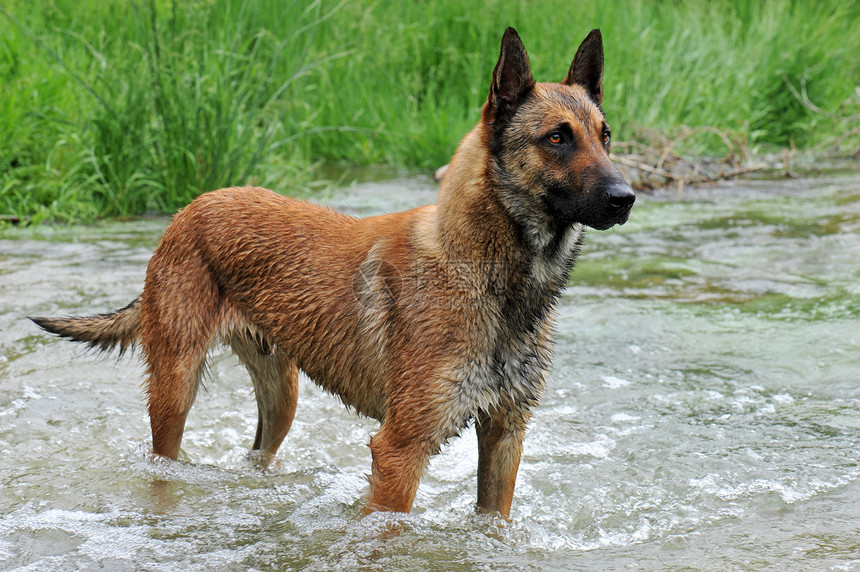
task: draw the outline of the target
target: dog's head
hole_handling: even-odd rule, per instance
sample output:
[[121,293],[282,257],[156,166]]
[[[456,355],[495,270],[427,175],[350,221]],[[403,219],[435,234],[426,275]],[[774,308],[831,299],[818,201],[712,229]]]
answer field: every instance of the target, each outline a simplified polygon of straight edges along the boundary
[[626,222],[635,199],[633,191],[609,159],[611,133],[601,107],[603,96],[603,46],[599,30],[593,30],[580,45],[565,79],[559,83],[536,83],[531,74],[526,51],[516,31],[509,27],[502,38],[501,51],[482,118],[486,124],[490,159],[490,175],[513,216],[534,223],[546,219],[556,229],[578,222],[600,230]]

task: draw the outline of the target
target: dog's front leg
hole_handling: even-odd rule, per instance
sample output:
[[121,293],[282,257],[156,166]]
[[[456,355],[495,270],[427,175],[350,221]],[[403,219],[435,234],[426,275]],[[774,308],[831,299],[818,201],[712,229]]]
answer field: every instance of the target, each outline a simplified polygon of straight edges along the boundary
[[402,423],[397,423],[392,419],[386,419],[378,433],[371,438],[370,446],[372,454],[372,474],[370,479],[371,489],[369,502],[364,510],[365,514],[376,511],[410,512],[420,480],[433,448],[432,443],[424,435],[416,434],[416,428],[425,426],[419,422],[406,426]]
[[509,517],[517,472],[521,456],[526,424],[530,415],[528,411],[508,410],[503,407],[488,413],[482,412],[478,415],[476,425],[479,457],[478,464],[478,484],[477,511],[483,513],[499,513],[505,517]]

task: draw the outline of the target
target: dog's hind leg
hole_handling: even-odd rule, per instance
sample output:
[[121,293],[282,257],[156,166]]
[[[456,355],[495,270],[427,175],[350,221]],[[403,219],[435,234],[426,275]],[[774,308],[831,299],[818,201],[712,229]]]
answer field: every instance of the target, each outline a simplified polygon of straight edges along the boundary
[[505,517],[509,516],[513,495],[515,482],[522,451],[522,443],[529,414],[523,411],[500,408],[490,413],[483,412],[478,415],[476,426],[479,447],[477,511],[484,513],[499,513]]
[[152,341],[144,338],[143,347],[148,362],[146,388],[154,454],[173,459],[177,459],[188,413],[194,401],[203,372],[207,352],[212,339],[179,341],[173,336],[165,336]]
[[187,242],[175,240],[169,228],[149,264],[140,310],[140,337],[147,364],[146,388],[154,453],[172,459],[178,456],[187,415],[194,401],[205,366],[207,352],[217,336],[222,316],[222,302],[218,286],[202,259]]
[[258,421],[253,448],[255,460],[261,467],[268,466],[289,430],[295,414],[298,394],[298,371],[295,362],[265,340],[245,332],[231,335],[230,344],[248,370],[253,382],[258,411]]

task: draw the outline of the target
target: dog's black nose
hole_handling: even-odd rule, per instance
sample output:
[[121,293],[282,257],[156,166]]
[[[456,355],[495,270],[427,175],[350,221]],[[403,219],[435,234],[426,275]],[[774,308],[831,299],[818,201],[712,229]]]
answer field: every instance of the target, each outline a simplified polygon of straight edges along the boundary
[[628,185],[623,183],[616,183],[609,186],[606,191],[608,205],[612,210],[620,211],[629,210],[632,206],[636,198],[634,193]]

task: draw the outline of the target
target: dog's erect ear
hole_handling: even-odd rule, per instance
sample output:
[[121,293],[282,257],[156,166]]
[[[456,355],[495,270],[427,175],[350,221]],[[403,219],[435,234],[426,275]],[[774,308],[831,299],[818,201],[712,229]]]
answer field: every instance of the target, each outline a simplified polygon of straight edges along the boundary
[[490,90],[488,101],[496,120],[504,120],[510,118],[518,106],[522,97],[530,91],[535,83],[531,73],[527,53],[517,33],[513,28],[508,27],[502,39],[500,56],[493,73],[493,80]]
[[562,83],[566,85],[577,84],[585,88],[591,98],[599,107],[602,103],[603,95],[603,88],[602,84],[604,61],[602,37],[599,29],[593,29],[583,41],[577,51],[566,78]]

